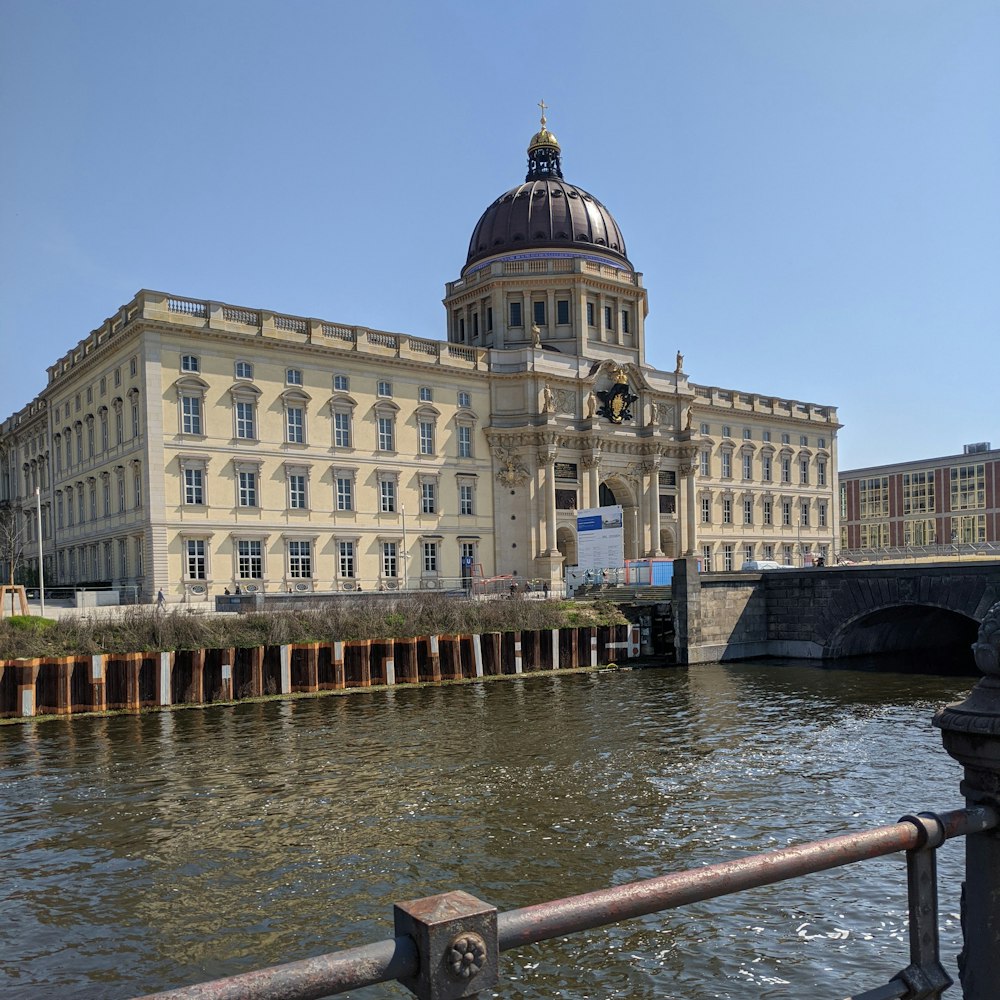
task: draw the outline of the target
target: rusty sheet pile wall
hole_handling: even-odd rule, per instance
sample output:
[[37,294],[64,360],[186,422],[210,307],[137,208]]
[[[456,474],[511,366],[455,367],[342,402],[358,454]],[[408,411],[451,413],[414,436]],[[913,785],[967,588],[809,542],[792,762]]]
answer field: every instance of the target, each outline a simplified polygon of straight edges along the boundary
[[638,655],[638,629],[634,625],[466,635],[454,635],[256,647],[125,653],[0,661],[0,718],[25,718],[40,715],[68,715],[86,712],[123,711],[237,701],[242,699],[376,686],[451,681],[612,664]]

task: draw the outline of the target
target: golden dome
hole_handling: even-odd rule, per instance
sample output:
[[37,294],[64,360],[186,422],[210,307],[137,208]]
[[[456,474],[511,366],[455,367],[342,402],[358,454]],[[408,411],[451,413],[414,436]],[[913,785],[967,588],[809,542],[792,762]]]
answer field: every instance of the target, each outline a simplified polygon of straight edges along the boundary
[[543,117],[543,128],[533,136],[529,144],[528,151],[529,154],[536,149],[544,147],[553,148],[559,151],[560,147],[557,138],[545,126]]

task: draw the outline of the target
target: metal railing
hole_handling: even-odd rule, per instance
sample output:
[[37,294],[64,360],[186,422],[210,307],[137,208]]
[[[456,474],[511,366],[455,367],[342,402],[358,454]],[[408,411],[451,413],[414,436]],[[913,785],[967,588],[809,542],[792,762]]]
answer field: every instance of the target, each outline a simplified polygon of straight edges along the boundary
[[890,982],[854,996],[851,1000],[938,1000],[952,982],[939,961],[935,850],[947,839],[997,829],[1000,813],[987,805],[939,814],[906,815],[896,824],[808,843],[504,912],[461,891],[395,904],[395,938],[380,942],[154,995],[161,1000],[312,1000],[396,979],[423,1000],[443,1000],[477,995],[498,985],[500,952],[625,920],[900,852],[907,853],[910,963]]

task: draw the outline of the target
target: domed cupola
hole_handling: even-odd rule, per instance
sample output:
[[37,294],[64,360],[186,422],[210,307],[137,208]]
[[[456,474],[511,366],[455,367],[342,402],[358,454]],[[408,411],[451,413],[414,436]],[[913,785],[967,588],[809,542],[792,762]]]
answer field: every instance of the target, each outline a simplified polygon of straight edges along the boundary
[[610,211],[590,193],[564,181],[561,166],[561,149],[557,138],[548,128],[542,102],[541,128],[532,138],[528,147],[528,169],[525,182],[501,195],[483,213],[473,232],[463,273],[468,273],[470,267],[488,258],[514,253],[534,252],[547,248],[563,251],[572,250],[583,256],[598,255],[632,268],[627,256],[624,238]]

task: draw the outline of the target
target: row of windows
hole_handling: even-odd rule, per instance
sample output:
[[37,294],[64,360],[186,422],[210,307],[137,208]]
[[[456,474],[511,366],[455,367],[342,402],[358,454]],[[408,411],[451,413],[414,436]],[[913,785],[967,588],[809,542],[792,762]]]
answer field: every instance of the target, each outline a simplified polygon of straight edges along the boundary
[[[108,408],[102,408],[95,421],[94,415],[88,416],[83,423],[77,422],[75,428],[66,427],[62,433],[56,433],[53,437],[53,455],[56,473],[94,459],[110,450],[112,446]],[[124,414],[120,407],[114,409],[114,447],[126,443]],[[131,409],[130,431],[132,440],[139,439],[141,432],[140,408],[137,402],[132,402]]]
[[[207,504],[207,478],[205,470],[199,467],[185,467],[183,471],[183,504],[189,506],[202,506]],[[260,505],[260,473],[253,470],[238,470],[236,480],[236,506],[257,509]],[[354,475],[335,475],[333,511],[356,511],[356,487]],[[288,509],[309,509],[308,478],[304,473],[289,473],[286,477],[286,496]],[[395,513],[398,509],[398,487],[395,475],[379,477],[377,489],[377,510],[381,513]],[[425,514],[441,514],[437,481],[423,481],[421,485],[421,500],[420,513]],[[457,486],[457,512],[461,515],[475,515],[475,484],[459,482]]]
[[[777,462],[781,483],[791,483],[793,479],[793,459],[788,456],[780,456]],[[734,453],[729,450],[720,450],[720,459],[721,479],[733,478],[733,467]],[[774,482],[774,461],[772,455],[762,454],[760,458],[761,482]],[[799,458],[796,463],[799,485],[811,485],[810,473],[811,463],[809,458]],[[747,453],[740,456],[743,480],[752,480],[754,476],[754,455]],[[699,472],[703,478],[711,475],[711,451],[703,448],[699,454]],[[827,486],[827,464],[825,459],[816,459],[816,486]]]
[[[978,543],[986,541],[986,514],[973,514],[971,515],[958,515],[950,518],[951,543]],[[933,518],[910,520],[903,522],[903,546],[926,546],[938,544],[937,521]],[[881,522],[864,523],[859,526],[859,547],[863,549],[888,547],[892,545],[890,525],[886,520]],[[845,525],[842,529],[842,547],[847,549],[847,529]]]
[[[771,499],[760,500],[760,523],[766,526],[774,525],[812,527],[812,511],[815,510],[815,527],[828,527],[828,504],[824,501],[812,502],[808,500],[799,500],[797,509],[793,500],[785,498],[776,502]],[[750,497],[743,498],[741,503],[730,497],[722,497],[719,509],[722,524],[734,524],[736,511],[741,511],[743,525],[755,525],[755,500]],[[700,519],[703,524],[713,524],[713,515],[714,501],[712,495],[703,495],[700,499]],[[792,520],[797,512],[798,522]]]
[[[84,404],[84,398],[87,405],[93,404],[94,394],[92,385],[84,391],[76,393],[73,402],[73,408],[75,412],[80,412]],[[117,367],[112,371],[113,387],[121,387],[123,377],[121,367]],[[103,397],[108,393],[108,375],[102,375],[98,384],[99,395]],[[129,360],[129,369],[130,377],[135,378],[138,372],[138,358],[134,356]],[[71,401],[67,399],[62,406],[63,419],[68,419],[71,411]],[[58,403],[54,409],[57,420],[60,410]]]
[[[739,547],[732,543],[723,543],[717,548],[710,544],[702,545],[702,570],[706,572],[717,570],[730,572],[738,569],[742,562],[752,562],[759,558],[766,561],[779,561],[786,566],[795,566],[795,546],[789,542],[779,546],[769,543],[765,543],[758,546],[752,543],[746,543]],[[802,565],[813,565],[817,557],[822,558],[825,564],[829,560],[829,545],[820,544],[814,554],[811,544],[802,543],[799,553]],[[741,557],[741,562],[737,566],[737,557]]]
[[[244,360],[239,360],[234,363],[234,374],[236,379],[245,380],[254,380],[254,367],[252,363]],[[181,372],[196,374],[201,372],[201,361],[198,355],[181,355]],[[285,373],[285,385],[303,387],[303,371],[297,368],[286,368]],[[338,373],[333,376],[333,390],[339,392],[350,392],[350,379],[348,375]],[[379,380],[376,386],[377,396],[384,398],[393,398],[393,382]],[[457,406],[464,408],[471,408],[471,393],[460,390],[457,394]],[[429,386],[419,386],[418,397],[421,402],[433,402],[433,389]]]
[[[236,578],[241,581],[264,580],[266,551],[263,541],[255,539],[237,539],[235,544]],[[312,540],[285,540],[286,573],[288,578],[305,580],[314,578],[315,549]],[[205,539],[188,538],[184,544],[184,578],[193,581],[210,579],[209,546]],[[339,579],[359,580],[359,558],[358,543],[353,540],[337,540],[335,544],[335,558],[336,574]],[[378,575],[383,578],[399,578],[402,556],[400,543],[394,540],[382,540],[377,543]],[[440,572],[442,553],[440,540],[424,540],[419,541],[420,575],[435,575]],[[475,543],[460,544],[460,564],[467,575],[476,559]]]
[[[99,491],[96,479],[88,484],[78,483],[75,487],[69,486],[55,492],[55,515],[57,528],[69,527],[97,520],[100,516],[109,517],[114,513],[124,513],[127,509],[126,475],[124,469],[118,469],[112,483],[111,473],[102,473]],[[138,464],[133,468],[131,501],[133,509],[140,509],[142,505],[142,479]],[[98,501],[100,495],[100,515]]]
[[124,537],[101,542],[60,549],[58,553],[58,581],[66,583],[120,579],[141,579],[144,575],[144,547],[142,537]]
[[[725,439],[734,439],[731,425],[721,425],[721,436]],[[700,433],[705,436],[712,436],[711,426],[708,422],[700,423]],[[744,426],[742,430],[742,440],[748,441],[753,439],[752,428]],[[791,434],[783,431],[780,435],[780,444],[789,446],[791,442]],[[824,436],[816,437],[816,448],[823,449],[827,448],[827,440]],[[764,429],[761,436],[761,440],[766,443],[772,442],[772,432]],[[799,447],[809,447],[809,436],[803,433],[799,438]]]
[[[531,325],[546,327],[549,321],[548,303],[546,299],[536,299],[530,302]],[[571,322],[571,300],[558,298],[555,302],[555,325],[568,326]],[[508,303],[508,325],[512,328],[524,327],[524,305],[521,301],[515,300]],[[462,310],[457,310],[454,315],[454,334],[463,343],[467,338],[466,313]],[[615,306],[605,305],[602,312],[603,330],[611,332],[615,330]],[[586,304],[586,318],[588,326],[597,328],[598,305],[588,300]],[[630,333],[630,310],[621,308],[618,312],[619,322],[618,331],[625,334]],[[474,310],[468,317],[471,327],[471,339],[477,339],[480,334],[480,313]],[[493,332],[493,308],[488,306],[485,310],[486,333]]]

